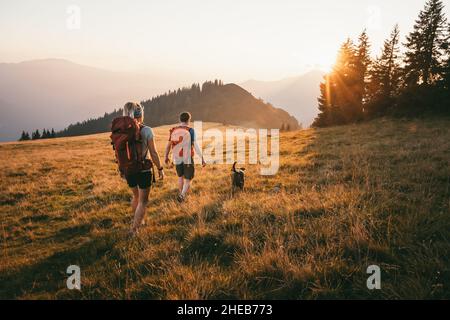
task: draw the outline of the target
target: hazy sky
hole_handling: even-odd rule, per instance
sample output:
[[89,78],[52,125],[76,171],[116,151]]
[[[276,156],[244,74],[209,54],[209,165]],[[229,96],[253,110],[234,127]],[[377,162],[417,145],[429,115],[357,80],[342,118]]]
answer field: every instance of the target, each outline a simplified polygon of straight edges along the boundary
[[[326,68],[333,62],[339,45],[349,36],[354,38],[366,27],[376,54],[395,23],[399,23],[403,37],[410,30],[425,0],[316,0],[310,1],[266,0],[158,0],[70,0],[0,0],[0,62],[16,62],[40,58],[63,58],[79,63],[115,70],[179,72],[190,76],[198,81],[218,77],[227,82],[238,82],[250,79],[272,80],[299,74],[314,66]],[[446,0],[446,12],[449,17],[450,2]]]

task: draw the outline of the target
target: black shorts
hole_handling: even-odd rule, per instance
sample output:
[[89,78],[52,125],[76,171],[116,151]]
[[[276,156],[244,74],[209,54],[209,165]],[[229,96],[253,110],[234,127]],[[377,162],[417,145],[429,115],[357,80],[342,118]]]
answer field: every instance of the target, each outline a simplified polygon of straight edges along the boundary
[[147,172],[142,172],[128,176],[126,178],[129,187],[134,188],[138,186],[140,190],[141,189],[146,189],[151,187],[152,183],[152,172],[150,171],[145,171]]
[[192,180],[194,177],[195,170],[194,163],[195,162],[191,161],[191,164],[185,164],[183,163],[176,165],[176,170],[178,178],[179,177],[184,177],[185,179]]

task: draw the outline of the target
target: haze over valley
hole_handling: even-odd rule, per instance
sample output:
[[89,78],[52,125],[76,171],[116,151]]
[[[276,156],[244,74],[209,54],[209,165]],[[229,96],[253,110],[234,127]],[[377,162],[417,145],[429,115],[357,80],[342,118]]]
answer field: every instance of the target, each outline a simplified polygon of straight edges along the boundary
[[0,63],[0,141],[16,140],[22,130],[29,131],[37,129],[50,128],[61,130],[71,123],[102,115],[122,106],[126,101],[133,100],[141,101],[159,93],[172,89],[174,84],[183,85],[183,79],[178,80],[166,74],[142,74],[127,72],[114,72],[92,67],[81,65],[63,59],[46,59],[44,60],[36,60],[19,63]]
[[[46,59],[14,63],[0,63],[0,141],[17,140],[22,130],[29,131],[53,128],[58,131],[74,123],[98,117],[122,107],[126,101],[144,101],[161,94],[192,84],[185,75],[176,74],[116,72],[83,65],[61,59]],[[311,72],[306,75],[277,82],[248,81],[241,86],[249,90],[254,96],[285,110],[296,117],[300,123],[309,124],[312,113],[316,112],[315,100],[320,80],[319,72]],[[221,97],[221,101],[210,100],[210,104],[223,103],[225,98]],[[207,119],[220,122],[226,119]],[[184,105],[187,110],[190,105]]]
[[240,85],[255,96],[283,109],[295,117],[305,127],[310,126],[314,119],[318,115],[317,102],[317,98],[319,94],[319,85],[325,73],[319,70],[312,70],[304,74],[296,77],[291,77],[276,81],[267,81],[249,80]]

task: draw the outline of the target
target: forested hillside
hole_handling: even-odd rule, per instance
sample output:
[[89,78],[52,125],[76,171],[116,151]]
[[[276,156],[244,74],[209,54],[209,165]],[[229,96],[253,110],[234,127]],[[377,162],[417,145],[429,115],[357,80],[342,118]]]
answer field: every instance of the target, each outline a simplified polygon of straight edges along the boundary
[[[198,120],[260,128],[283,128],[289,130],[294,130],[300,128],[297,120],[285,111],[253,97],[249,92],[234,84],[223,84],[220,80],[212,82],[205,82],[202,86],[195,84],[188,88],[183,88],[163,94],[142,102],[145,113],[144,121],[147,125],[156,126],[178,122],[178,114],[183,111],[188,111],[192,113],[194,120]],[[109,130],[112,119],[121,114],[122,110],[115,110],[111,113],[107,113],[102,117],[74,124],[57,134],[60,136],[73,136],[105,132]]]

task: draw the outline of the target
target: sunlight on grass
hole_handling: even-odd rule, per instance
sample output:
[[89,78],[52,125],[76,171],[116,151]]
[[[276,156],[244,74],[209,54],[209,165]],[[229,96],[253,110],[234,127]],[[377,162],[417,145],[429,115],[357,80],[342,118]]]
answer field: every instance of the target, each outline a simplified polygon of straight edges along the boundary
[[[131,222],[130,191],[117,174],[108,134],[17,143],[0,144],[0,213],[1,217],[0,298],[109,298],[192,299],[235,298],[449,298],[449,256],[448,233],[450,229],[449,196],[450,123],[446,120],[400,121],[377,120],[366,124],[283,133],[281,137],[281,160],[279,173],[273,177],[260,176],[258,166],[247,165],[246,191],[231,198],[228,165],[210,165],[197,171],[193,192],[185,204],[179,205],[175,200],[176,177],[173,169],[166,170],[167,179],[152,190],[146,223],[139,238],[128,241],[125,235]],[[82,292],[65,290],[66,269],[69,264],[79,264],[82,271]],[[369,264],[381,265],[383,290],[373,292],[366,289],[366,269]],[[158,150],[162,153],[169,127],[155,128]]]

